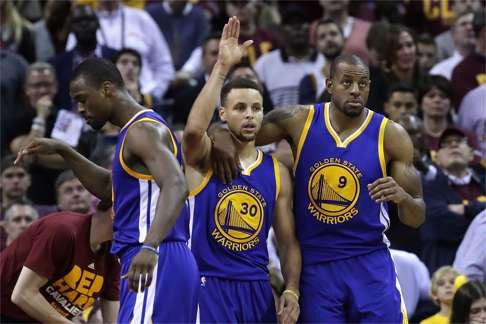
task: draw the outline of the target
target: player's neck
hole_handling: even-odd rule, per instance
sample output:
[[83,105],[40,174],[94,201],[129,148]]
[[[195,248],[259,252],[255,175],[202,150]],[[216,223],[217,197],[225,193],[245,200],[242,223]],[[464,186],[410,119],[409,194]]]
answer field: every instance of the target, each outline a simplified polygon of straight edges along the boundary
[[237,149],[240,162],[241,166],[245,169],[247,168],[255,162],[258,157],[258,151],[257,151],[253,140],[250,142],[241,142],[237,144]]
[[114,125],[119,127],[123,127],[129,122],[131,118],[139,112],[145,109],[145,108],[137,103],[128,93],[129,92],[124,91],[124,92],[117,94],[117,99],[116,110],[112,115],[109,121]]
[[358,117],[349,116],[345,114],[340,110],[331,102],[329,112],[329,117],[332,127],[338,134],[359,128],[365,120],[368,113],[368,109],[364,108]]

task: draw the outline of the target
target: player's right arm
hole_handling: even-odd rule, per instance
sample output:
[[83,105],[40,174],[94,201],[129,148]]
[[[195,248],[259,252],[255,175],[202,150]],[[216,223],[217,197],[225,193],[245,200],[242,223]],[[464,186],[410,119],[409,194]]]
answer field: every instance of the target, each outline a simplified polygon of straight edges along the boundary
[[224,26],[219,46],[218,59],[214,67],[208,80],[192,106],[184,131],[182,143],[185,163],[193,167],[204,165],[203,170],[208,165],[211,142],[206,132],[208,128],[223,85],[227,75],[232,66],[240,61],[246,52],[248,46],[252,45],[252,41],[246,41],[243,45],[238,45],[238,41],[240,25],[237,18],[232,16]]
[[11,300],[15,304],[31,317],[43,323],[71,323],[69,320],[60,315],[47,301],[38,290],[48,282],[48,279],[38,274],[27,267],[24,266],[22,269],[16,284],[12,293]]
[[299,138],[309,111],[309,106],[298,105],[292,106],[274,109],[265,115],[262,124],[262,126],[256,138],[256,146],[265,145],[278,142],[285,139],[288,140],[290,145],[294,148],[298,143]]
[[111,201],[112,197],[112,185],[111,172],[95,164],[83,156],[68,145],[58,140],[43,138],[38,138],[31,141],[27,146],[20,150],[17,159],[15,163],[22,161],[22,158],[27,155],[54,155],[59,154],[64,160],[66,164],[76,175],[85,188],[101,200]]

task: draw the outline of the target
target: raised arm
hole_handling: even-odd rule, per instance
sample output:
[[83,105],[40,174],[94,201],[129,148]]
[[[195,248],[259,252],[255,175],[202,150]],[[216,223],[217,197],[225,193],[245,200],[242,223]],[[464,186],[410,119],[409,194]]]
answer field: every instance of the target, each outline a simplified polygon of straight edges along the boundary
[[415,168],[413,164],[413,144],[406,131],[397,123],[389,121],[385,129],[384,142],[385,157],[387,158],[390,174],[391,175],[377,180],[368,186],[371,197],[379,203],[386,201],[391,201],[398,205],[399,220],[404,224],[412,227],[417,228],[425,221],[425,204],[423,199],[421,179],[419,173]]
[[[154,220],[143,243],[156,249],[175,223],[179,216],[188,192],[182,169],[173,153],[172,140],[168,128],[158,123],[152,122],[141,122],[131,126],[126,135],[123,154],[126,161],[141,161],[137,167],[142,169],[144,173],[149,173],[160,188],[160,192],[156,207]],[[128,274],[129,285],[132,290],[138,291],[139,275],[142,281],[141,291],[150,285],[153,270],[157,261],[157,255],[148,249],[141,249],[132,261]]]
[[299,306],[298,302],[299,292],[299,284],[301,269],[301,251],[295,233],[294,216],[292,210],[292,184],[290,175],[288,169],[282,164],[278,162],[280,171],[280,191],[277,198],[273,224],[278,244],[278,249],[281,261],[281,266],[285,283],[285,289],[280,299],[278,313],[280,323],[295,323],[299,315]]
[[95,164],[83,156],[68,145],[58,140],[43,138],[35,138],[27,146],[20,150],[17,158],[16,163],[20,163],[23,157],[27,155],[53,156],[58,155],[62,157],[67,167],[73,170],[76,175],[85,188],[98,198],[105,201],[111,201],[112,191],[112,185],[111,172]]
[[203,164],[205,168],[208,164],[211,142],[206,132],[208,128],[223,85],[227,75],[232,66],[240,61],[245,54],[248,46],[252,45],[252,41],[246,41],[243,45],[238,45],[239,29],[240,29],[239,20],[232,16],[225,25],[222,34],[219,45],[218,58],[209,78],[202,90],[194,102],[185,127],[182,142],[185,161],[187,164],[194,167]]

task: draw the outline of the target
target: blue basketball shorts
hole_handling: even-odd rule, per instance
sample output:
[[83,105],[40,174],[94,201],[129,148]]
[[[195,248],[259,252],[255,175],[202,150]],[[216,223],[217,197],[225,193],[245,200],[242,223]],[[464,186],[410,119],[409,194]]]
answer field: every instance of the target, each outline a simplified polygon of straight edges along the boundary
[[[152,283],[144,292],[135,293],[129,289],[127,280],[121,279],[120,296],[120,308],[118,318],[118,323],[150,324],[155,323],[195,323],[197,310],[197,297],[199,286],[199,272],[193,256],[185,242],[166,242],[159,245],[159,252],[158,263],[154,269]],[[122,276],[128,272],[132,258],[138,253],[141,247],[137,246],[124,251],[120,258]]]
[[300,300],[301,312],[299,322],[328,323],[407,323],[407,317],[405,308],[391,255],[388,249],[381,249],[364,255],[340,260],[326,262],[315,265],[302,266],[300,290],[301,295]]
[[276,323],[276,308],[271,286],[269,280],[257,280],[253,281],[235,280],[203,276],[201,279],[201,286],[199,290],[198,313],[198,323]]

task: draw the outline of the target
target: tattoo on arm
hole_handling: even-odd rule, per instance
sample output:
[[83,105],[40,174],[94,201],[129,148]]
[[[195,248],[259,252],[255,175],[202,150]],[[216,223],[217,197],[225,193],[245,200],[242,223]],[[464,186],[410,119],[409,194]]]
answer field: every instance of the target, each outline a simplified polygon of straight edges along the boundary
[[273,123],[278,123],[286,120],[293,117],[304,109],[306,109],[306,106],[301,105],[297,105],[295,106],[291,106],[283,108],[277,108],[273,110],[267,114],[266,122]]

